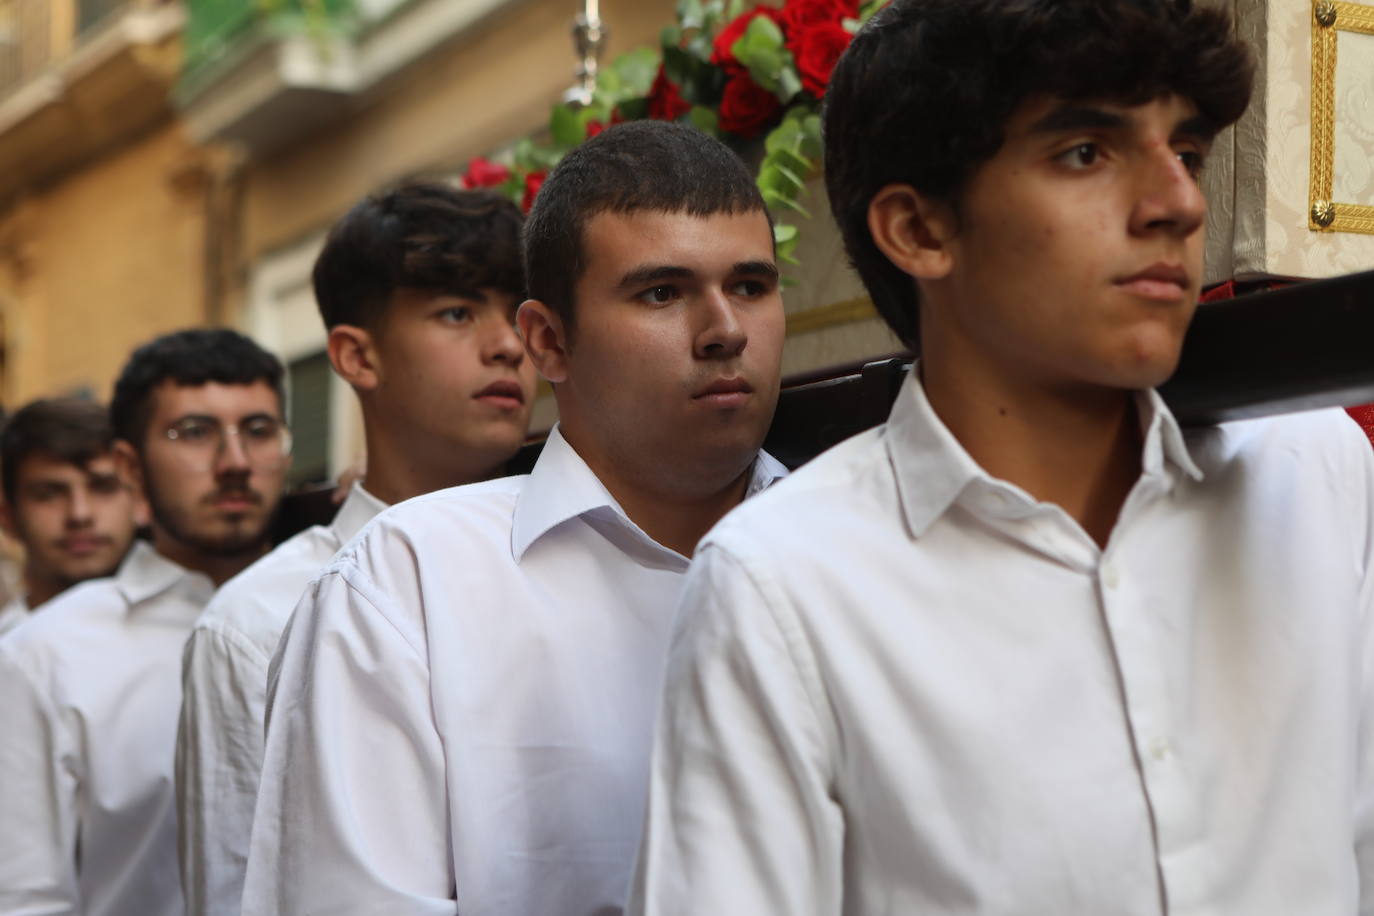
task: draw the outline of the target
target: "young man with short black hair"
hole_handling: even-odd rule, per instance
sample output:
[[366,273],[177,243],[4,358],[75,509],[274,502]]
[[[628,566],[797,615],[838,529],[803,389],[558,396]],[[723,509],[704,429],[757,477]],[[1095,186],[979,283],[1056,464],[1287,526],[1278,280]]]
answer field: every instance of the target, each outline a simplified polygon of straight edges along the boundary
[[1172,373],[1199,293],[1205,204],[1196,180],[1214,134],[1241,115],[1251,90],[1251,63],[1225,12],[1174,0],[895,0],[861,30],[835,69],[825,108],[827,190],[849,252],[882,314],[922,354],[884,426],[842,444],[725,520],[703,541],[687,583],[673,645],[632,912],[656,914],[1186,914],[1353,916],[1374,906],[1374,516],[1374,454],[1344,413],[1328,412],[1183,431],[1153,389]]
[[32,611],[77,582],[111,575],[129,548],[142,515],[141,502],[128,481],[120,476],[113,453],[114,435],[107,408],[83,398],[40,399],[24,406],[6,421],[0,436],[0,484],[4,497],[0,520],[6,532],[24,547],[25,555],[20,592],[0,610],[0,636],[17,625]]
[[177,759],[179,849],[188,913],[238,915],[260,768],[269,663],[290,615],[308,583],[344,544],[389,503],[496,475],[524,441],[534,393],[534,374],[514,325],[514,311],[525,296],[520,243],[521,213],[507,198],[490,191],[464,191],[433,183],[411,183],[364,199],[333,227],[314,267],[314,289],[328,335],[328,352],[335,371],[356,390],[362,410],[369,466],[330,524],[304,530],[223,586],[192,631],[185,653],[183,704]]
[[609,914],[621,909],[639,833],[653,714],[673,607],[695,541],[725,512],[784,473],[759,449],[776,403],[784,323],[770,222],[748,169],[719,142],[686,126],[639,121],[612,127],[569,154],[543,184],[526,226],[529,294],[518,315],[529,356],[554,389],[561,417],[531,474],[434,493],[382,513],[311,586],[281,644],[244,897],[245,914],[408,913]]
[[152,520],[152,543],[137,541],[111,578],[92,580],[68,590],[0,642],[0,893],[0,913],[99,913],[111,916],[180,916],[184,911],[177,871],[172,766],[180,691],[180,658],[191,627],[217,585],[262,555],[289,461],[289,438],[282,415],[282,366],[248,338],[228,330],[188,330],[161,337],[135,350],[116,383],[111,405],[117,459],[145,495]]

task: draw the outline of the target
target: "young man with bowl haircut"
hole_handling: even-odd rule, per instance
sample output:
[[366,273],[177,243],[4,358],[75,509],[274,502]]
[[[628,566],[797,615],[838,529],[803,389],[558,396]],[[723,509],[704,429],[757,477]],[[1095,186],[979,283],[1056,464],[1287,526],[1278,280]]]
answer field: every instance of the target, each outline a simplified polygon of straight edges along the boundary
[[152,519],[152,543],[137,541],[113,576],[71,588],[0,642],[0,862],[0,913],[97,913],[109,916],[177,916],[184,911],[177,869],[172,767],[180,696],[180,665],[183,643],[215,587],[262,555],[289,461],[289,439],[282,416],[281,363],[244,336],[228,330],[188,330],[161,337],[135,350],[116,383],[111,405],[117,459],[145,494]]
[[110,575],[130,547],[143,514],[141,500],[117,469],[113,452],[114,436],[107,408],[93,401],[73,398],[37,400],[26,405],[9,418],[0,434],[0,485],[5,499],[0,508],[0,524],[25,550],[20,593],[0,610],[0,635],[17,626],[35,609],[77,582]]
[[688,578],[673,647],[633,912],[657,914],[1186,914],[1349,916],[1374,909],[1374,455],[1354,424],[1339,410],[1183,431],[1153,389],[1171,375],[1200,290],[1205,204],[1196,180],[1214,133],[1240,116],[1251,92],[1251,61],[1225,12],[1176,0],[896,0],[861,30],[835,70],[825,107],[827,190],[848,249],[881,313],[922,355],[885,425],[839,446],[719,525],[704,541]]
[[640,830],[654,711],[673,607],[696,540],[724,513],[780,476],[783,469],[759,450],[776,403],[784,322],[769,219],[748,169],[721,143],[684,125],[637,121],[610,128],[569,154],[543,184],[527,223],[525,245],[530,296],[518,315],[530,359],[554,387],[560,418],[531,474],[431,494],[384,512],[313,582],[281,643],[244,899],[244,913],[612,914],[621,911]]
[[355,484],[331,524],[302,531],[223,586],[197,622],[185,651],[182,716],[177,748],[178,827],[182,876],[189,914],[238,914],[262,757],[268,666],[287,621],[306,586],[340,548],[385,506],[434,490],[492,477],[524,442],[534,391],[534,373],[514,325],[514,313],[525,294],[520,236],[522,217],[516,205],[493,191],[461,191],[439,184],[413,183],[364,199],[333,227],[314,268],[314,291],[328,334],[328,352],[335,371],[356,390],[362,410],[368,460],[365,479]]

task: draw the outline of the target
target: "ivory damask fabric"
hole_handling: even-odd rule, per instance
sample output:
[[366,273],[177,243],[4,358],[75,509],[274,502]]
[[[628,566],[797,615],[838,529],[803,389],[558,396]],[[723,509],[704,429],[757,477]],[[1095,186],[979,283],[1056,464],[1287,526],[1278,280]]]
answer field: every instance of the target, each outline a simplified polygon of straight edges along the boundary
[[[1204,185],[1211,209],[1208,222],[1207,281],[1264,276],[1319,278],[1374,268],[1374,235],[1343,232],[1317,232],[1308,227],[1311,152],[1312,4],[1290,0],[1228,0],[1240,33],[1256,52],[1259,66],[1255,95],[1249,109],[1233,130],[1218,137]],[[1342,31],[1338,33],[1334,196],[1337,202],[1374,205],[1374,37]]]

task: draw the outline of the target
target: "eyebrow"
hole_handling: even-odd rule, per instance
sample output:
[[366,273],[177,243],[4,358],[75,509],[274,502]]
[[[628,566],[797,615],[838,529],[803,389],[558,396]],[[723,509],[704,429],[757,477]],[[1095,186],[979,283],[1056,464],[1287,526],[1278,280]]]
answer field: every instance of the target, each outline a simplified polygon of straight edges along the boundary
[[[693,279],[697,273],[690,268],[674,265],[651,265],[639,266],[625,274],[617,286],[617,290],[628,290],[664,281]],[[773,263],[763,260],[738,261],[730,267],[730,276],[742,276],[765,277],[771,280],[777,280],[780,275],[777,267]]]
[[[223,425],[223,421],[213,415],[197,414],[192,413],[181,416],[171,421],[168,425],[171,426],[190,421]],[[279,418],[271,413],[262,411],[240,416],[238,420],[230,422],[235,425],[259,419],[268,419],[279,422]]]
[[[1121,114],[1094,106],[1067,104],[1055,108],[1028,127],[1031,134],[1067,132],[1079,130],[1103,130],[1122,129],[1128,126],[1128,119]],[[1181,122],[1172,129],[1171,136],[1193,137],[1203,141],[1211,141],[1219,131],[1212,120],[1202,115],[1196,115]]]

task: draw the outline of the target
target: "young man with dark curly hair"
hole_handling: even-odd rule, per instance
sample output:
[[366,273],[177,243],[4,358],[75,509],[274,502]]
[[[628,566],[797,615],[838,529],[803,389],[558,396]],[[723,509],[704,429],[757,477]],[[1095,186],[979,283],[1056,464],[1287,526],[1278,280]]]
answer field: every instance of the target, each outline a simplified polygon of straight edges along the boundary
[[302,599],[280,649],[243,899],[248,916],[339,913],[609,916],[622,910],[641,826],[654,712],[678,590],[697,539],[725,512],[784,473],[760,448],[776,403],[784,323],[770,221],[748,168],[720,142],[685,125],[643,121],[613,126],[569,153],[541,186],[525,229],[529,295],[518,314],[528,354],[554,389],[560,416],[531,474],[433,493],[384,512],[340,554]]
[[192,631],[184,658],[184,692],[176,764],[180,860],[188,911],[193,916],[236,916],[240,911],[244,872],[261,765],[269,662],[291,614],[311,578],[381,509],[421,494],[498,475],[524,441],[534,394],[534,375],[513,320],[525,293],[520,236],[522,216],[513,203],[493,191],[464,191],[433,183],[412,183],[363,199],[332,228],[314,268],[314,291],[328,335],[328,354],[335,372],[356,391],[362,411],[367,455],[366,477],[354,485],[331,523],[302,531],[220,588]]
[[839,446],[727,518],[704,539],[688,578],[669,668],[633,913],[668,914],[1206,914],[1352,916],[1374,908],[1374,454],[1344,413],[1328,412],[1183,431],[1153,389],[1172,373],[1199,293],[1205,206],[1197,180],[1214,134],[1242,114],[1251,89],[1251,61],[1225,13],[1181,0],[895,0],[860,31],[836,68],[825,107],[827,189],[848,250],[881,313],[921,354],[885,425]]

